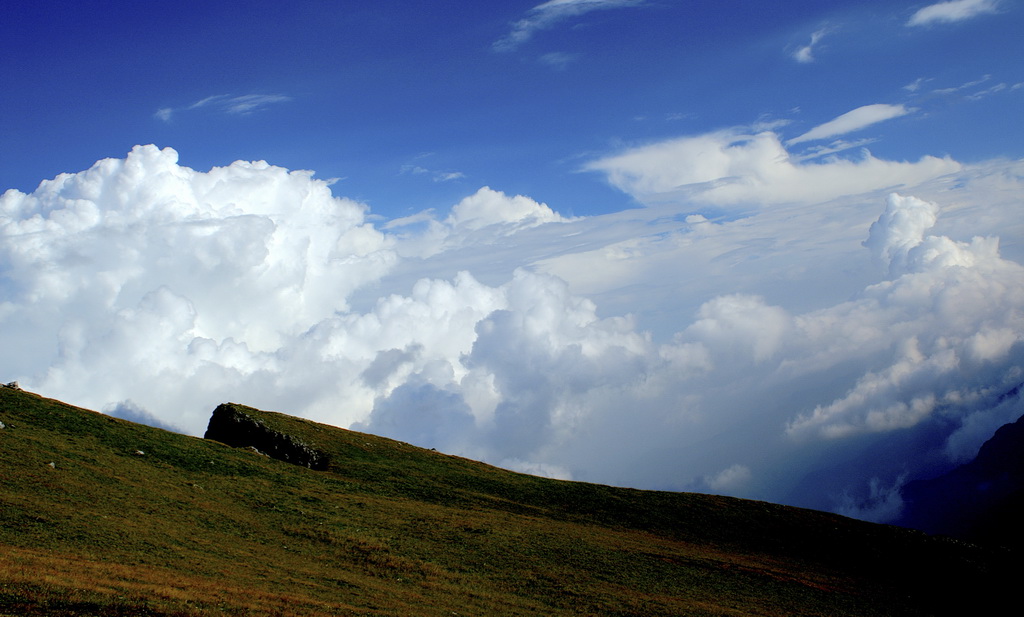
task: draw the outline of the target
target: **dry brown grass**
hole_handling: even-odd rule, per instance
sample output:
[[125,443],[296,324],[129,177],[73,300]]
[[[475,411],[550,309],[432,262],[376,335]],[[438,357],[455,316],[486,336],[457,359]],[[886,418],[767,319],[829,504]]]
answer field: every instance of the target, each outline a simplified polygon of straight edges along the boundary
[[143,603],[147,612],[201,615],[226,611],[252,615],[282,615],[311,616],[357,612],[357,608],[349,605],[317,601],[299,593],[269,593],[257,587],[234,585],[229,575],[214,579],[196,576],[179,570],[138,565],[128,566],[116,563],[97,561],[76,556],[6,546],[0,548],[0,578],[5,586],[31,590],[24,609],[31,611],[34,604],[43,607],[50,605],[93,604],[99,607],[128,602]]

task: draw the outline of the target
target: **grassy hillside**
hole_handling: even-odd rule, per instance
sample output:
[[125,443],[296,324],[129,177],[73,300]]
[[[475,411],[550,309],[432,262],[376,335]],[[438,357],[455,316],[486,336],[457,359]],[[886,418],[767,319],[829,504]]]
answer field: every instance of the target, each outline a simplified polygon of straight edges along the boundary
[[242,412],[329,455],[329,469],[317,472],[242,449],[127,422],[14,389],[0,390],[0,615],[903,615],[979,613],[1008,593],[1010,555],[823,513],[743,500],[694,494],[639,491],[531,477],[365,434],[236,405]]

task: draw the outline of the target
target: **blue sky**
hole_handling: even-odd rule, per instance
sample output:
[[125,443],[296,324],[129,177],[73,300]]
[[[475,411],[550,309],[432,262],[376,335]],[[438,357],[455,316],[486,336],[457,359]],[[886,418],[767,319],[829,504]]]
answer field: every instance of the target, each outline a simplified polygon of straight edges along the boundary
[[832,510],[872,520],[891,520],[901,509],[901,486],[969,460],[1000,425],[1024,415],[1024,122],[1024,8],[1014,0],[911,2],[555,0],[546,3],[270,2],[228,3],[8,2],[0,32],[0,379],[80,405],[200,436],[215,405],[230,400],[379,434],[529,473],[644,488],[707,491]]
[[927,3],[790,1],[769,5],[758,2],[611,1],[529,3],[294,2],[213,2],[197,5],[103,2],[14,2],[4,26],[1,185],[26,191],[61,172],[84,169],[100,158],[124,155],[134,144],[153,143],[178,149],[184,164],[200,170],[238,160],[265,160],[292,169],[313,169],[321,178],[343,178],[337,192],[366,201],[376,213],[389,218],[431,207],[444,208],[481,185],[529,195],[581,215],[629,207],[628,199],[608,188],[599,175],[578,173],[585,162],[627,146],[739,125],[778,121],[780,135],[787,139],[859,107],[874,104],[905,105],[906,115],[848,134],[885,158],[915,159],[926,153],[965,161],[1022,155],[1019,116],[1024,72],[1019,61],[1024,13],[1016,2],[969,2],[976,10],[946,11],[960,21],[910,21]]

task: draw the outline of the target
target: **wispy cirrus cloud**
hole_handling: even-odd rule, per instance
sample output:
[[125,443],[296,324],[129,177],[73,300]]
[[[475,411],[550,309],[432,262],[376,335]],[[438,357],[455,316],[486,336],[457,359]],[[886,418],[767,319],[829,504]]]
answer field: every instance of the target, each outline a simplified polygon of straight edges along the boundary
[[[1024,82],[1011,83],[1003,82],[999,82],[982,89],[976,88],[991,81],[992,75],[985,75],[980,78],[970,81],[958,86],[936,89],[932,90],[930,94],[945,96],[962,96],[963,99],[971,101],[977,101],[1002,92],[1012,92],[1021,90],[1024,86]],[[975,90],[968,93],[969,90]]]
[[859,107],[811,129],[801,135],[787,141],[787,145],[837,136],[859,130],[880,122],[913,113],[914,108],[908,108],[901,104],[897,105],[887,104],[872,104]]
[[440,171],[434,170],[418,165],[402,165],[399,172],[402,176],[406,174],[430,177],[434,182],[443,182],[465,178],[465,173],[457,171]]
[[223,94],[210,96],[183,107],[163,107],[153,114],[159,119],[169,123],[173,116],[183,111],[205,108],[232,115],[246,115],[260,111],[270,105],[291,101],[292,97],[280,94],[266,94],[230,95]]
[[504,37],[494,43],[492,48],[496,51],[513,51],[520,45],[531,39],[537,31],[547,29],[564,20],[598,10],[633,7],[644,4],[645,0],[550,0],[530,9],[525,17],[513,23],[510,32]]
[[791,56],[799,63],[810,63],[815,61],[814,53],[815,47],[825,36],[831,32],[831,28],[825,26],[811,34],[811,38],[809,43],[797,49]]
[[555,70],[564,70],[579,58],[579,54],[573,54],[562,52],[552,52],[543,55],[538,59],[541,63]]
[[[990,87],[970,94],[965,97],[971,100],[979,100],[994,94],[1005,91],[1011,87],[1005,83],[1000,82]],[[1015,84],[1019,87],[1021,84]]]
[[428,166],[425,161],[435,155],[433,152],[424,152],[413,157],[412,161],[401,166],[399,170],[399,175],[411,175],[424,177],[428,177],[434,182],[444,182],[466,178],[463,172],[449,169],[441,170]]
[[936,89],[932,90],[932,94],[947,95],[970,89],[985,83],[992,79],[992,75],[983,75],[982,77],[962,84],[958,86]]
[[924,26],[939,23],[951,23],[963,21],[984,14],[989,14],[997,12],[999,0],[950,0],[929,5],[920,9],[913,14],[907,22],[907,26]]
[[921,89],[924,84],[932,80],[929,78],[921,77],[916,79],[912,82],[904,86],[903,85],[903,89],[909,92],[913,93],[917,92]]

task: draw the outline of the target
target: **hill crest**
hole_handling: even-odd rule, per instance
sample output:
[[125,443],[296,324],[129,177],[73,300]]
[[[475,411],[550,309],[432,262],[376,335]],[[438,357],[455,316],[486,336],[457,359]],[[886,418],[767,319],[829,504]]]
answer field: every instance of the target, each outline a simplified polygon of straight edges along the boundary
[[11,388],[0,388],[0,473],[7,479],[0,491],[0,614],[113,615],[452,615],[575,615],[910,615],[982,612],[1009,594],[1010,554],[825,513],[727,497],[634,490],[527,476],[379,437],[234,404],[230,407],[285,440],[324,454],[327,464],[319,471],[280,461],[250,450],[143,426]]

